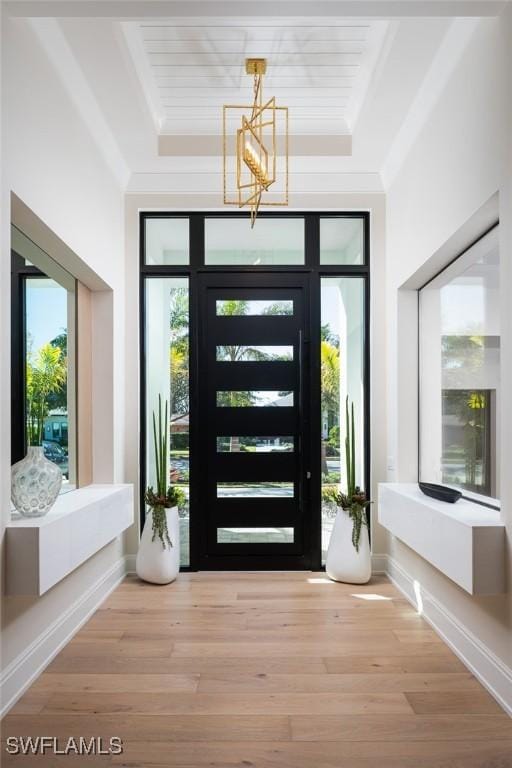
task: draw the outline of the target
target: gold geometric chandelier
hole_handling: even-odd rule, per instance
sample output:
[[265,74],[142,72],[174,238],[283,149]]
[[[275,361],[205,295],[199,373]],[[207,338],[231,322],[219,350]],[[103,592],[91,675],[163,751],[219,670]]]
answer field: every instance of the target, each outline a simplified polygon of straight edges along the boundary
[[223,105],[223,156],[224,204],[241,207],[250,207],[251,227],[253,227],[260,205],[277,206],[288,206],[288,107],[276,106],[275,97],[263,102],[263,77],[266,72],[266,59],[246,59],[246,73],[253,76],[253,103],[249,105]]

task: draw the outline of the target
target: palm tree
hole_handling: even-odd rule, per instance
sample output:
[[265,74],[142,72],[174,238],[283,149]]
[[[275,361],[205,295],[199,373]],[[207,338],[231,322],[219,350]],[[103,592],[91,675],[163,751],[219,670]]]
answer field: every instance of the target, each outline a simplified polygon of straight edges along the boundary
[[327,341],[321,341],[321,371],[322,393],[322,408],[326,411],[339,411],[340,381],[340,356],[339,349]]
[[27,360],[26,376],[27,428],[27,440],[30,445],[42,445],[44,420],[48,413],[49,407],[49,396],[58,392],[66,381],[67,369],[66,361],[61,349],[47,342],[38,351],[33,361],[30,356]]
[[[325,339],[321,341],[321,398],[322,412],[327,414],[327,422],[329,413],[337,414],[336,422],[339,423],[340,373],[340,352],[338,347],[329,340]],[[328,474],[325,443],[322,440],[322,474]]]

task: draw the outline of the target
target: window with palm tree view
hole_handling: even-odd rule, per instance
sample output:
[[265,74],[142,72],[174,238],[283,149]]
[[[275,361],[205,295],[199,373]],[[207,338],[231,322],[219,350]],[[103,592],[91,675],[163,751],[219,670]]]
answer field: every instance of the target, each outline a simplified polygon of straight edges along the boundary
[[[19,404],[19,411],[13,413],[13,427],[21,437],[16,447],[16,459],[22,458],[29,446],[43,447],[44,456],[58,466],[63,476],[62,492],[75,487],[75,387],[74,370],[75,280],[18,229],[12,227],[12,238],[14,251],[12,257],[13,282],[17,285],[19,300],[17,317],[13,317],[14,338],[19,338],[19,374],[24,382],[22,399]],[[19,427],[24,420],[23,434]]]
[[[181,566],[189,565],[189,432],[190,415],[189,394],[189,296],[188,279],[181,277],[147,279],[145,288],[146,294],[146,423],[149,427],[147,434],[151,435],[152,413],[158,402],[159,395],[170,404],[169,461],[169,481],[183,491],[185,501],[179,509],[180,526]],[[155,470],[155,452],[152,440],[148,440],[146,455],[146,470],[148,478],[153,478]]]
[[[342,489],[348,487],[345,468],[346,408],[347,398],[354,407],[355,439],[356,446],[355,461],[355,484],[365,489],[365,477],[364,404],[365,400],[364,381],[364,316],[364,279],[357,277],[322,277],[321,282],[321,399],[322,421],[322,486],[341,484]],[[325,559],[337,508],[329,502],[322,501],[322,559]]]
[[426,482],[439,482],[459,488],[467,494],[499,499],[498,455],[499,447],[500,404],[500,301],[499,280],[500,262],[496,227],[420,290],[420,479]]

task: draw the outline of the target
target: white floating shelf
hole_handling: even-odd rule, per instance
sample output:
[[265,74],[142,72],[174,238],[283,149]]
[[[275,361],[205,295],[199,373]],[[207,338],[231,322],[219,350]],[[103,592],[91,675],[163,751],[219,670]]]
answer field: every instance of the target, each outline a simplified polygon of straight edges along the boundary
[[461,498],[454,504],[438,501],[424,495],[416,484],[380,483],[379,488],[378,519],[381,525],[470,594],[497,594],[505,591],[505,526],[500,517],[500,512]]
[[91,485],[61,495],[50,512],[45,517],[33,518],[16,517],[6,527],[6,592],[10,595],[42,595],[98,551],[118,536],[132,524],[134,519],[133,485]]

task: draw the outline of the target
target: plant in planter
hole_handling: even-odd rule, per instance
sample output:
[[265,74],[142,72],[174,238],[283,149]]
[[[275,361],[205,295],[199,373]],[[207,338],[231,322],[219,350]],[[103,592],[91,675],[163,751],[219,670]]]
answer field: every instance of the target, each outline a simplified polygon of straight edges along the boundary
[[161,395],[159,395],[158,414],[158,427],[156,421],[156,415],[154,411],[152,415],[153,425],[153,432],[156,472],[156,492],[152,485],[147,488],[145,495],[145,502],[150,507],[152,514],[152,541],[158,538],[164,548],[174,546],[169,536],[166,513],[166,509],[183,506],[184,500],[184,493],[180,488],[167,486],[168,472],[168,404],[166,400],[165,404],[164,417],[162,424],[162,404]]
[[141,538],[136,564],[136,571],[140,578],[149,582],[162,584],[172,582],[177,576],[179,571],[180,557],[179,521],[178,508],[184,506],[185,496],[180,488],[168,486],[168,434],[169,426],[167,401],[162,415],[162,399],[159,394],[158,417],[153,411],[153,429],[156,483],[156,487],[150,486],[146,490],[145,501],[149,508]]
[[338,509],[328,549],[326,564],[326,571],[329,577],[337,581],[345,581],[351,583],[367,583],[371,574],[371,564],[366,511],[371,502],[367,499],[366,495],[355,482],[355,453],[356,443],[354,409],[353,402],[349,414],[349,401],[347,395],[346,404],[346,417],[347,431],[345,442],[347,489],[345,493],[337,486],[327,486],[323,488],[322,499],[326,503],[335,505]]

